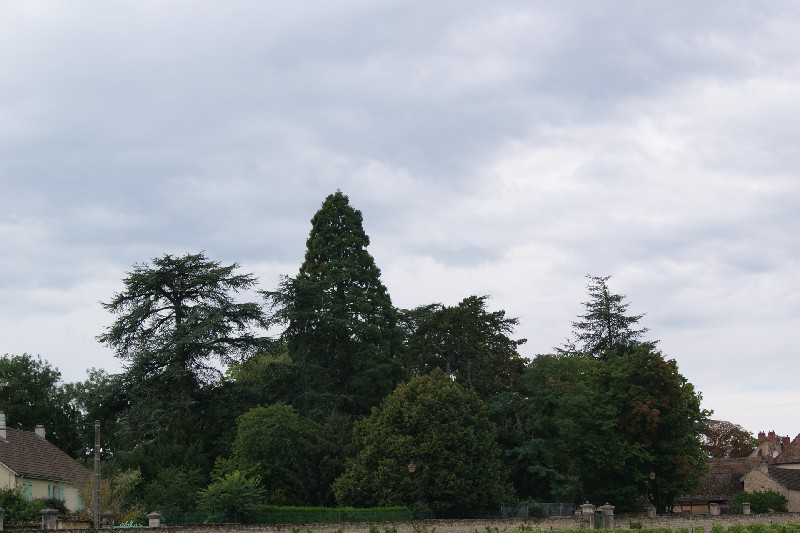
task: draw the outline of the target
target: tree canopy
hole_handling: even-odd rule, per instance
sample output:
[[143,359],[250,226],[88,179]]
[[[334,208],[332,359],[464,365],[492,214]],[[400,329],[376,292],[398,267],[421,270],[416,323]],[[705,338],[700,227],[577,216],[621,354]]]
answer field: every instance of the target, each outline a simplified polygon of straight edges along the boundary
[[747,457],[755,448],[756,442],[752,435],[740,425],[725,420],[708,420],[703,428],[702,437],[702,445],[705,452],[712,458],[730,458]]
[[609,277],[586,276],[589,280],[587,286],[590,299],[583,303],[586,312],[579,316],[580,320],[572,322],[573,336],[562,348],[557,348],[557,353],[572,355],[586,355],[597,358],[604,358],[611,350],[623,350],[639,342],[641,338],[648,330],[647,328],[634,329],[643,315],[627,315],[628,303],[624,303],[625,295],[615,294],[610,291],[608,284]]
[[[127,510],[193,511],[198,503],[222,517],[241,517],[263,502],[305,505],[405,505],[443,517],[478,511],[511,501],[610,502],[621,510],[636,510],[648,498],[663,513],[677,496],[691,492],[708,455],[735,456],[752,444],[737,431],[710,420],[700,406],[700,395],[639,325],[642,315],[631,315],[624,297],[609,290],[609,277],[589,277],[586,309],[573,324],[573,336],[563,348],[527,361],[518,351],[525,340],[513,337],[519,320],[489,307],[489,296],[466,296],[456,305],[426,304],[407,310],[395,309],[371,254],[361,214],[340,191],[328,196],[312,219],[305,255],[296,277],[282,277],[275,291],[261,291],[269,312],[246,297],[257,290],[255,277],[198,254],[168,255],[137,265],[123,278],[123,289],[102,306],[115,315],[113,322],[98,338],[126,363],[120,375],[90,368],[86,381],[62,385],[58,371],[28,355],[0,358],[0,405],[12,425],[31,427],[45,422],[50,438],[72,454],[90,443],[94,420],[101,420],[104,478],[123,481]],[[698,438],[705,431],[705,449]]]
[[334,482],[334,490],[339,504],[359,506],[384,506],[401,505],[418,506],[442,514],[486,508],[510,496],[510,490],[500,458],[500,450],[495,440],[497,428],[490,422],[488,410],[477,394],[453,381],[438,368],[430,374],[414,377],[409,383],[400,385],[366,418],[356,423],[354,434],[355,457],[348,461],[345,473]]
[[423,306],[404,313],[406,322],[410,325],[405,356],[405,366],[411,375],[425,374],[437,367],[458,382],[474,388],[483,399],[494,393],[511,390],[524,367],[524,362],[517,350],[526,340],[512,340],[513,329],[518,325],[518,318],[506,318],[504,310],[491,312],[486,309],[487,296],[469,296],[453,307],[436,304]]
[[213,362],[225,364],[250,356],[265,341],[253,331],[265,324],[262,308],[255,302],[238,303],[234,298],[234,294],[251,289],[257,281],[251,274],[236,274],[237,264],[226,266],[199,253],[176,257],[168,254],[152,260],[152,265],[138,263],[123,281],[125,289],[102,306],[118,317],[97,340],[116,351],[117,356],[130,362],[130,366],[145,376],[156,375],[201,383],[217,377],[220,372]]
[[15,355],[6,354],[0,358],[0,410],[6,414],[6,422],[9,426],[31,431],[38,423],[45,426],[47,439],[66,452],[74,456],[82,452],[85,445],[80,438],[78,427],[79,414],[72,404],[61,380],[61,373],[40,357],[27,354]]
[[274,310],[273,320],[286,326],[283,336],[290,357],[297,367],[300,389],[294,401],[303,412],[337,410],[355,415],[363,415],[389,393],[400,379],[402,370],[398,356],[400,348],[401,332],[397,324],[397,313],[380,278],[380,272],[367,248],[370,241],[363,228],[361,212],[350,206],[348,197],[338,191],[328,196],[312,219],[304,260],[296,277],[284,277],[278,290],[264,293]]

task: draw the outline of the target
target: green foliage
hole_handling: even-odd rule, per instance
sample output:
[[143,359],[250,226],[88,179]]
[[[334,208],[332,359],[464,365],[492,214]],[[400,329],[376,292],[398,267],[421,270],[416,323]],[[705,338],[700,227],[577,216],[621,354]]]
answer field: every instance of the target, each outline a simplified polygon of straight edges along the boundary
[[589,429],[595,427],[594,410],[599,403],[599,391],[596,386],[601,363],[595,360],[580,358],[562,358],[554,356],[540,355],[529,363],[521,379],[520,388],[527,401],[520,410],[522,436],[516,447],[509,450],[508,454],[514,465],[514,480],[519,497],[535,499],[539,501],[563,501],[573,503],[585,500],[581,482],[583,455],[595,452],[589,445],[571,446],[567,443],[584,442]]
[[41,499],[31,500],[26,500],[19,489],[0,489],[0,508],[5,509],[4,520],[7,524],[13,523],[16,524],[21,523],[36,522],[41,520],[41,515],[40,511],[46,507],[45,501]]
[[76,425],[79,429],[82,446],[87,448],[94,443],[94,429],[95,421],[99,421],[101,426],[101,448],[119,450],[117,436],[119,429],[119,421],[128,404],[124,394],[122,376],[118,374],[109,374],[106,370],[92,368],[87,371],[87,379],[82,382],[65,384],[65,392],[74,408],[79,412],[79,421]]
[[201,253],[179,256],[166,255],[152,260],[152,264],[136,264],[123,281],[124,289],[103,306],[117,317],[98,339],[112,349],[127,365],[123,374],[105,380],[98,386],[91,382],[75,388],[75,397],[91,412],[96,412],[108,425],[108,431],[100,434],[113,434],[113,469],[140,469],[143,485],[137,502],[149,509],[188,511],[194,508],[196,491],[208,483],[208,474],[215,458],[227,451],[234,434],[229,422],[230,410],[236,403],[230,384],[219,380],[223,365],[242,361],[270,343],[258,335],[265,322],[261,306],[257,303],[237,301],[236,293],[253,289],[256,280],[251,274],[237,274],[238,264],[224,266]]
[[113,349],[118,357],[129,362],[126,373],[129,400],[144,399],[148,407],[137,413],[147,427],[157,427],[168,421],[174,411],[190,408],[196,392],[203,383],[212,382],[220,375],[215,363],[227,364],[250,356],[267,342],[254,334],[254,329],[266,325],[261,307],[255,303],[237,303],[232,294],[251,289],[257,280],[250,274],[235,274],[238,265],[223,266],[199,253],[176,257],[169,255],[153,259],[151,264],[136,264],[123,281],[125,289],[102,306],[118,317],[97,340]]
[[[105,477],[101,477],[100,486],[100,508],[105,512],[112,512],[117,522],[129,522],[147,514],[144,509],[137,501],[137,496],[142,488],[142,477],[139,469],[129,469],[116,472]],[[91,502],[93,497],[93,480],[89,478],[78,485],[81,500],[85,502]],[[90,519],[90,504],[88,508],[84,508],[81,513],[86,519]]]
[[771,512],[787,512],[787,498],[783,495],[774,491],[757,491],[755,492],[742,492],[738,494],[730,501],[729,510],[732,513],[738,514],[742,513],[742,503],[750,502],[751,506],[751,512],[757,514]]
[[170,466],[162,469],[150,480],[144,483],[143,495],[141,499],[145,508],[160,511],[180,511],[184,512],[196,509],[196,495],[202,486],[204,477],[199,470],[190,466]]
[[310,422],[302,418],[291,406],[281,403],[257,407],[246,412],[237,419],[238,432],[232,448],[239,467],[245,470],[255,472],[261,480],[266,491],[268,501],[273,504],[298,503],[304,501],[304,489],[306,482],[304,475],[304,465],[309,462],[312,436],[312,427]]
[[[522,393],[529,399],[523,427],[528,438],[513,451],[517,464],[517,487],[531,492],[521,495],[558,501],[613,501],[619,510],[635,510],[641,507],[640,498],[647,493],[662,513],[676,496],[690,492],[707,465],[697,435],[706,415],[700,408],[700,396],[680,373],[674,360],[667,360],[650,344],[640,344],[620,353],[610,352],[605,360],[569,357],[539,356],[529,364],[522,381]],[[656,473],[656,480],[648,480],[650,470]],[[567,446],[571,442],[581,442],[582,446]]]
[[39,357],[35,357],[28,354],[16,355],[6,354],[0,358],[0,383],[0,410],[6,414],[6,426],[32,431],[37,424],[43,424],[47,432],[47,440],[74,457],[78,456],[85,445],[77,430],[79,413],[71,403],[61,379],[61,373]]
[[517,318],[506,318],[504,311],[489,312],[486,308],[487,296],[470,296],[453,307],[436,304],[424,306],[404,313],[404,320],[409,330],[405,355],[406,369],[411,375],[427,374],[434,368],[439,368],[458,382],[471,387],[483,398],[495,393],[512,390],[524,367],[524,363],[517,350],[526,340],[512,340],[510,336],[518,323]]
[[234,471],[215,481],[206,488],[199,491],[198,498],[199,507],[209,514],[208,522],[254,522],[258,514],[258,505],[263,501],[264,493],[258,478],[250,478],[240,471]]
[[[454,382],[438,368],[429,375],[415,377],[409,383],[398,386],[369,417],[356,423],[354,430],[354,446],[357,455],[347,463],[345,473],[334,482],[334,491],[340,504],[364,506],[385,505],[412,505],[443,514],[466,510],[474,511],[487,508],[508,496],[509,492],[500,458],[500,451],[495,441],[496,429],[489,420],[488,410],[475,392]],[[417,467],[412,474],[407,467],[410,461]]]
[[296,278],[285,277],[277,291],[263,293],[273,309],[272,321],[287,325],[283,337],[296,372],[296,389],[291,401],[305,414],[334,410],[355,415],[365,414],[392,390],[401,377],[401,368],[398,356],[401,340],[401,331],[397,325],[397,315],[387,291],[380,279],[380,272],[368,250],[369,238],[363,230],[361,213],[350,206],[347,196],[338,191],[328,196],[313,218],[304,261]]
[[605,358],[607,353],[614,350],[623,351],[638,343],[642,335],[647,332],[648,328],[634,329],[644,314],[630,316],[626,314],[629,304],[624,303],[625,295],[612,294],[607,286],[610,276],[600,277],[586,275],[589,280],[587,285],[590,301],[584,302],[585,314],[578,316],[581,320],[572,322],[573,338],[566,343],[565,347],[556,350],[561,355],[585,355],[600,359]]

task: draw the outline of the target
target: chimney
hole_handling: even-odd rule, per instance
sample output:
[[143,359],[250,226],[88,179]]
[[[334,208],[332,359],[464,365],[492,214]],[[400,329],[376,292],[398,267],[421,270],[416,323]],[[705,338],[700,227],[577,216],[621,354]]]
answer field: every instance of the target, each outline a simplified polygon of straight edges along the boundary
[[766,441],[766,436],[764,432],[762,431],[758,433],[758,443],[760,444]]
[[37,424],[35,427],[35,434],[42,439],[45,439],[46,434],[45,427],[45,426],[41,424]]
[[7,439],[6,424],[5,413],[2,411],[0,411],[0,439],[5,440]]

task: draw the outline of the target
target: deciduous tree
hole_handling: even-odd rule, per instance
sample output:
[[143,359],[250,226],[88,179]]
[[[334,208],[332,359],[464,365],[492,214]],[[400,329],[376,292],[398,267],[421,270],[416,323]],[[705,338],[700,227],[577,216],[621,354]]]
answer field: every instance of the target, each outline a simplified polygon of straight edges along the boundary
[[279,403],[266,406],[256,407],[240,415],[237,420],[237,435],[233,445],[234,457],[242,471],[252,472],[259,477],[269,501],[276,504],[297,504],[308,503],[304,500],[306,480],[304,476],[305,466],[311,458],[309,452],[313,435],[311,424],[305,420],[289,405]]
[[[488,409],[475,392],[453,381],[438,368],[429,375],[415,377],[407,384],[401,384],[365,419],[356,423],[354,434],[355,457],[347,463],[346,472],[334,483],[334,491],[340,504],[359,506],[386,506],[399,505],[420,506],[441,515],[452,513],[485,509],[509,496],[510,490],[500,458],[500,450],[495,441],[496,429],[489,419]],[[409,463],[414,464],[413,473],[408,467]]]
[[702,442],[704,451],[712,458],[729,458],[746,457],[755,449],[756,442],[751,433],[750,433],[741,426],[728,421],[718,420],[708,420],[704,427],[702,435]]
[[487,296],[469,296],[453,307],[436,304],[421,307],[405,312],[406,322],[410,327],[405,354],[406,366],[411,375],[425,374],[437,367],[461,384],[474,388],[483,399],[493,394],[511,391],[524,367],[524,363],[518,352],[518,348],[526,339],[513,340],[512,336],[519,319],[505,317],[505,311],[487,311],[486,306]]
[[77,456],[86,445],[78,430],[79,413],[72,403],[61,380],[61,372],[39,357],[35,357],[28,354],[16,355],[6,354],[0,358],[0,410],[6,414],[6,422],[9,426],[32,431],[38,423],[45,426],[47,439],[72,456]]

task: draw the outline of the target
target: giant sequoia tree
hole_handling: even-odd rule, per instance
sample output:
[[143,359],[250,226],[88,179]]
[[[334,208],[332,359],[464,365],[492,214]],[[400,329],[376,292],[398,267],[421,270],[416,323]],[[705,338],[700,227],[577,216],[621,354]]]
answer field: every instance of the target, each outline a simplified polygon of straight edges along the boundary
[[297,276],[284,278],[277,291],[264,293],[274,310],[273,319],[286,326],[284,337],[289,355],[297,370],[299,391],[293,401],[303,413],[335,410],[351,414],[364,414],[390,392],[399,380],[401,368],[397,357],[401,338],[397,322],[397,315],[385,286],[381,283],[379,270],[367,249],[369,238],[363,229],[361,212],[350,206],[348,197],[338,191],[327,198],[313,218],[304,261]]

